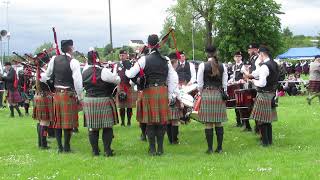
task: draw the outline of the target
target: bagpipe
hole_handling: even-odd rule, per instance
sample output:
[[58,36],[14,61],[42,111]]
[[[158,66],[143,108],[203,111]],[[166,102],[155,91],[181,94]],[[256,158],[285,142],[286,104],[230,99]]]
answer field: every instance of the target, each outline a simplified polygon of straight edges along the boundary
[[170,36],[171,35],[173,39],[176,52],[178,59],[180,59],[180,54],[177,48],[176,41],[174,34],[174,28],[170,28],[168,32],[162,37],[161,37],[159,41],[152,50],[151,47],[145,46],[143,46],[139,51],[135,58],[135,63],[138,63],[138,65],[140,69],[139,73],[135,77],[131,79],[137,86],[138,90],[142,90],[145,89],[146,85],[146,79],[145,74],[143,69],[138,62],[138,58],[139,59],[143,56],[147,56],[155,49],[160,48],[166,43]]

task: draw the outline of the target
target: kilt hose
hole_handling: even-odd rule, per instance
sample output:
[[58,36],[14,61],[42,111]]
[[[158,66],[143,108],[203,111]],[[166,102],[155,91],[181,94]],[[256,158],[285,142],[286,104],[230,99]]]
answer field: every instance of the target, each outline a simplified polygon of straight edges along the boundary
[[226,122],[227,120],[226,107],[226,103],[222,98],[221,92],[217,89],[204,89],[201,96],[201,101],[199,111],[199,121],[205,123],[211,123]]
[[250,118],[256,120],[257,122],[264,123],[270,123],[277,120],[277,113],[276,108],[272,108],[271,106],[272,100],[275,95],[275,93],[262,92],[258,92]]
[[9,104],[16,104],[22,101],[21,95],[20,94],[18,90],[17,89],[13,91],[9,90],[6,92],[8,92],[8,96],[7,100]]
[[112,128],[113,126],[114,125],[118,123],[118,121],[117,108],[113,98],[109,97],[85,97],[83,101],[83,109],[86,120],[86,126],[89,128],[95,129],[106,128]]
[[177,100],[174,106],[169,106],[169,111],[168,115],[169,113],[168,121],[177,120],[181,120],[179,119],[183,116],[182,109],[180,109],[180,101]]
[[118,95],[118,94],[120,91],[124,91],[124,89],[119,86],[119,90],[118,88],[116,99],[117,103],[117,107],[120,108],[132,108],[136,107],[137,93],[138,92],[134,91],[133,87],[129,87],[127,93],[126,91],[127,96],[126,100],[122,101],[119,100]]
[[65,92],[56,92],[53,98],[54,116],[54,121],[53,128],[60,129],[70,129],[77,128],[78,126],[78,110],[79,106],[77,102],[77,98],[75,94],[75,92],[67,91],[63,91]]
[[320,91],[320,81],[314,81],[310,80],[309,83],[308,91],[314,93],[319,93]]
[[137,116],[140,121],[141,119],[141,123],[154,124],[165,124],[168,120],[168,111],[169,107],[168,102],[168,88],[165,86],[158,86],[156,87],[152,87],[144,89],[142,93],[141,100],[138,105],[139,107],[139,112],[137,109]]
[[53,116],[54,112],[53,107],[53,97],[49,95],[36,95],[34,98],[34,102],[33,115],[33,119],[41,121],[53,121]]

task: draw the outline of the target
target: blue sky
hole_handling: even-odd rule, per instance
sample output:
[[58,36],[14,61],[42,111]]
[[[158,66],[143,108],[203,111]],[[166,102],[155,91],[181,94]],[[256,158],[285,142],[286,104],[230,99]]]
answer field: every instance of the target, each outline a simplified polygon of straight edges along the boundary
[[[74,39],[76,49],[85,52],[89,47],[94,46],[102,47],[109,42],[108,19],[108,7],[107,0],[93,0],[89,1],[83,0],[56,0],[52,1],[44,0],[9,0],[9,29],[11,34],[10,49],[21,53],[32,52],[40,45],[45,42],[53,42],[52,26],[56,27],[58,38],[59,40],[67,38]],[[113,41],[116,47],[127,44],[130,39],[140,39],[145,41],[149,33],[160,33],[165,18],[167,14],[166,9],[176,2],[173,0],[112,0]],[[287,26],[292,30],[294,34],[315,35],[320,31],[320,1],[294,0],[275,0],[283,5],[281,10],[286,13],[280,16],[283,28]],[[5,5],[1,0],[0,9],[0,29],[7,29],[6,18],[6,9]]]

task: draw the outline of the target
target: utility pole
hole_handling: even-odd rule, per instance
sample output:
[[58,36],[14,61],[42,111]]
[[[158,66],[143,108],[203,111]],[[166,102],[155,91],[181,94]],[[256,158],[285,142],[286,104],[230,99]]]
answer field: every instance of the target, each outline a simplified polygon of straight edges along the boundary
[[109,8],[109,24],[110,38],[110,43],[112,50],[113,48],[112,33],[112,28],[111,13],[111,0],[108,0]]
[[10,29],[9,24],[9,7],[10,1],[8,0],[7,1],[3,1],[3,2],[6,6],[6,15],[7,31],[7,37],[6,35],[7,39],[7,57],[8,59],[6,60],[9,60],[10,48],[10,31],[9,27]]

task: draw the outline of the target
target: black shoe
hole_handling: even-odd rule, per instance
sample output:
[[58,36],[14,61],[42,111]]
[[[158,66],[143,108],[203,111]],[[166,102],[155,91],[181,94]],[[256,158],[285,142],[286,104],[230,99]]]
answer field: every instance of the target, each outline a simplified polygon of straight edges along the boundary
[[213,150],[211,149],[209,149],[204,153],[209,154],[213,154]]

